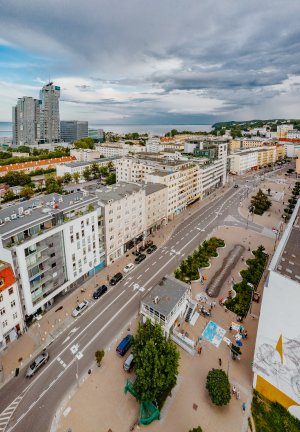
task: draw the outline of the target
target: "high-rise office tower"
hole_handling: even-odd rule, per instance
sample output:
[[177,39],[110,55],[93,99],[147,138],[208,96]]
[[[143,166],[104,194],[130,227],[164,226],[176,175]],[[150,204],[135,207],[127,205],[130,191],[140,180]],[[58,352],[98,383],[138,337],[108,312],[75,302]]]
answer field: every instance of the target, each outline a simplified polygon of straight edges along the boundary
[[60,132],[61,140],[65,142],[72,142],[79,139],[88,137],[88,121],[61,121],[60,124]]
[[26,145],[30,145],[35,144],[39,141],[40,135],[39,121],[40,119],[40,101],[31,97],[24,96],[24,97],[18,99],[17,105],[12,108],[13,137],[13,146]]
[[47,83],[49,84],[44,85],[40,92],[41,107],[40,122],[40,137],[42,142],[47,143],[55,143],[60,141],[60,120],[59,109],[60,87],[55,85],[51,82]]

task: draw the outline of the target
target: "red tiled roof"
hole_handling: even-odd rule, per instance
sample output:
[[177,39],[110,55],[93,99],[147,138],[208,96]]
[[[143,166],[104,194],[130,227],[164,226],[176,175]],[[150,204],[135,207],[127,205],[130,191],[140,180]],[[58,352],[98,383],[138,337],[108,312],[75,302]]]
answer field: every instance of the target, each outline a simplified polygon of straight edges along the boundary
[[300,139],[293,138],[295,139],[289,138],[278,138],[278,141],[288,142],[295,143],[300,143]]
[[2,281],[2,285],[0,282],[0,292],[1,292],[8,288],[14,283],[16,282],[13,271],[10,265],[8,263],[5,267],[0,270],[0,281]]
[[64,156],[59,158],[45,159],[43,160],[26,162],[7,165],[3,166],[0,166],[0,173],[5,173],[10,171],[14,171],[25,170],[28,168],[33,168],[40,169],[47,165],[55,165],[61,163],[65,163],[70,162],[76,160],[76,156]]

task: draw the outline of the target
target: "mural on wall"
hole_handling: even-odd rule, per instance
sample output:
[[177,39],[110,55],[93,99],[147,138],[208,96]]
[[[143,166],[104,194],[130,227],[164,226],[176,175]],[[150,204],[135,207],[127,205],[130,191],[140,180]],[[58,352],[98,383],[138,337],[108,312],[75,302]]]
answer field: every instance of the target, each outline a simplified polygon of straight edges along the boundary
[[297,402],[300,403],[300,334],[297,338],[291,339],[286,338],[281,335],[277,341],[267,341],[260,343],[256,350],[253,364],[253,368],[256,373],[264,378],[283,392],[288,395]]

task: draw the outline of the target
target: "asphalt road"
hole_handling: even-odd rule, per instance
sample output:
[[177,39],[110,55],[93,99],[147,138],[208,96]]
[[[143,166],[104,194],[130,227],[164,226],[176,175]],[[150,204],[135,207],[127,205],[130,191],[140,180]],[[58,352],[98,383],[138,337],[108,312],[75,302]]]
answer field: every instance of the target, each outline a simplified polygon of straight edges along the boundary
[[[74,324],[50,344],[48,349],[50,356],[49,362],[30,380],[25,378],[26,370],[22,370],[19,376],[7,383],[0,391],[0,431],[29,432],[45,432],[49,430],[54,415],[61,401],[78,383],[77,377],[82,378],[87,372],[91,365],[95,365],[94,354],[96,350],[112,344],[112,350],[117,345],[116,337],[138,311],[141,298],[159,282],[162,277],[173,272],[183,258],[187,257],[209,234],[213,229],[225,224],[229,225],[233,224],[246,227],[246,222],[238,213],[238,206],[240,202],[247,194],[247,187],[250,188],[258,181],[249,176],[247,186],[245,180],[239,181],[239,188],[231,188],[224,195],[215,197],[204,207],[198,210],[186,211],[187,215],[186,219],[180,223],[166,243],[139,265],[118,284],[110,289],[101,299],[91,302],[90,306],[82,315],[74,320]],[[260,232],[263,228],[248,221],[248,228]]]

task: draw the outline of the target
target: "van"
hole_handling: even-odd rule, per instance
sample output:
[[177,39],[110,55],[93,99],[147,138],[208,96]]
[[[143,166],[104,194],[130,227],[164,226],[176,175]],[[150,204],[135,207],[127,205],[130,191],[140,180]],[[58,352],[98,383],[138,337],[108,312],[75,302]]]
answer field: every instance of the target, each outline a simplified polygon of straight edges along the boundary
[[129,349],[131,346],[133,342],[133,336],[129,334],[121,341],[116,349],[116,353],[121,356],[123,357]]
[[117,273],[117,274],[112,277],[110,281],[110,285],[114,285],[113,286],[117,284],[123,277],[122,273],[120,272]]
[[123,366],[123,367],[126,372],[130,372],[133,366],[134,362],[133,363],[134,357],[132,353],[127,357],[127,358],[124,363]]

